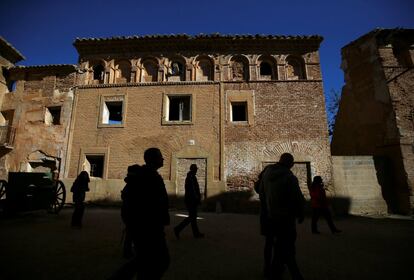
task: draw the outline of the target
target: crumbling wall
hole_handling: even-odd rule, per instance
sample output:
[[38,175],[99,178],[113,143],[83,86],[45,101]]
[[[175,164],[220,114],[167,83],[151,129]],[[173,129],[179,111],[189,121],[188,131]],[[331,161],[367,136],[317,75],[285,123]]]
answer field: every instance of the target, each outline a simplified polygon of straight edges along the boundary
[[[9,150],[5,153],[1,177],[3,179],[7,179],[7,172],[12,171],[46,171],[48,170],[61,172],[64,168],[64,160],[66,152],[72,106],[73,93],[69,85],[74,85],[75,81],[75,74],[73,69],[70,71],[66,70],[59,74],[60,83],[56,83],[56,70],[51,70],[46,67],[39,68],[17,68],[11,71],[17,81],[16,91],[6,94],[1,110],[6,111],[10,110],[14,112],[13,121],[11,125],[15,131],[14,141]],[[60,116],[60,120],[57,125],[51,122],[51,114],[46,107],[61,107]],[[39,152],[45,155],[42,159],[34,159],[33,156]]]

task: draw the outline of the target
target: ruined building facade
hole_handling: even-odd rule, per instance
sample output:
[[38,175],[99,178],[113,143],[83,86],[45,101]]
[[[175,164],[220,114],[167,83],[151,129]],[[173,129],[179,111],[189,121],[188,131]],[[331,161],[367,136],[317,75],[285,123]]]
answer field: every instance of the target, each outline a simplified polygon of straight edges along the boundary
[[[407,214],[414,208],[414,125],[413,121],[414,113],[414,29],[377,29],[365,35],[345,46],[342,50],[342,67],[345,73],[345,83],[336,121],[332,144],[332,156],[372,156],[381,194],[386,203],[389,212]],[[359,194],[364,195],[360,189]]]
[[[134,163],[143,164],[143,153],[148,147],[160,147],[165,159],[164,166],[160,171],[171,195],[182,195],[184,180],[190,164],[195,163],[199,166],[198,178],[205,197],[212,197],[226,191],[242,191],[251,189],[258,173],[269,163],[276,162],[282,153],[291,152],[296,160],[294,171],[300,179],[303,191],[307,193],[306,182],[314,175],[321,175],[330,183],[330,154],[318,48],[323,38],[316,36],[272,36],[172,35],[158,36],[78,39],[73,43],[79,54],[79,64],[32,67],[12,67],[11,73],[17,82],[16,90],[6,94],[1,111],[14,110],[13,126],[17,127],[15,139],[20,139],[19,149],[11,149],[8,153],[8,171],[36,169],[34,160],[45,162],[56,160],[56,168],[61,178],[69,182],[82,170],[88,170],[92,177],[90,199],[119,199],[127,167]],[[55,121],[56,107],[60,107],[60,124]]]

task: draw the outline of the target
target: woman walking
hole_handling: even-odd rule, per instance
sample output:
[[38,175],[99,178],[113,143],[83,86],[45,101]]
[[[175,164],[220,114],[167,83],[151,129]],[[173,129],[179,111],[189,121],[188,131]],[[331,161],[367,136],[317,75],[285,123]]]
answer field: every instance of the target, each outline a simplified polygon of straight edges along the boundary
[[332,233],[337,233],[342,232],[337,229],[332,220],[332,217],[328,206],[328,202],[326,197],[326,193],[324,188],[324,184],[321,176],[315,176],[311,185],[309,189],[310,190],[312,213],[312,222],[311,227],[313,235],[321,233],[318,231],[317,224],[320,216],[323,216],[327,222],[330,229]]

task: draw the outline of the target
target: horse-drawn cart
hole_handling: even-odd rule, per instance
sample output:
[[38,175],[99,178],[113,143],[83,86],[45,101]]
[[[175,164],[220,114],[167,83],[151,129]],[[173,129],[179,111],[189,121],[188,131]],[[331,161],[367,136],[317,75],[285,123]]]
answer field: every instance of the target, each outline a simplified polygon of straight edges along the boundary
[[59,180],[54,180],[51,173],[27,172],[9,172],[8,182],[4,180],[0,180],[0,210],[2,210],[6,213],[13,213],[23,211],[29,211],[45,209],[52,213],[58,213],[63,208],[66,197],[66,190],[64,184]]

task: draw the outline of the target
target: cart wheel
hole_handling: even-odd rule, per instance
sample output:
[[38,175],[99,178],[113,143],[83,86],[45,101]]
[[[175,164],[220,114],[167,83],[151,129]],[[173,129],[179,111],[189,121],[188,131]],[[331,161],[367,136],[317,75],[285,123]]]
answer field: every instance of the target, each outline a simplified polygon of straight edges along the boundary
[[54,213],[58,213],[63,207],[65,203],[66,195],[66,190],[64,185],[62,181],[61,182],[60,180],[56,182],[56,184],[54,188],[54,199],[50,207],[50,212]]
[[3,180],[0,180],[0,200],[2,200],[6,198],[6,191],[7,181]]

